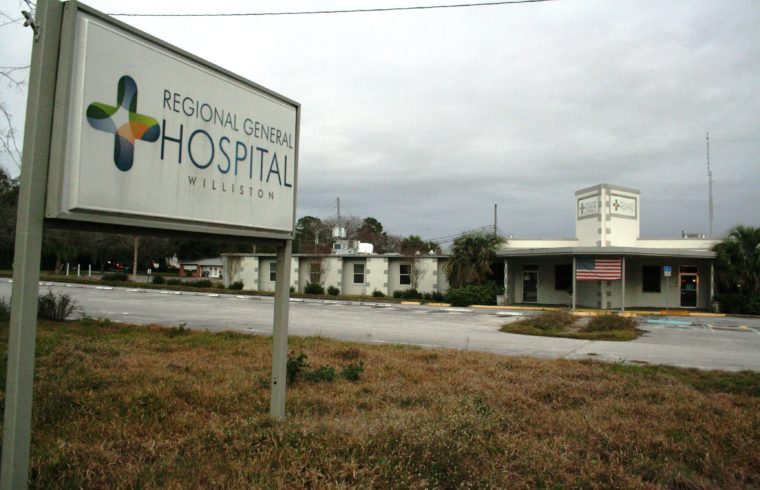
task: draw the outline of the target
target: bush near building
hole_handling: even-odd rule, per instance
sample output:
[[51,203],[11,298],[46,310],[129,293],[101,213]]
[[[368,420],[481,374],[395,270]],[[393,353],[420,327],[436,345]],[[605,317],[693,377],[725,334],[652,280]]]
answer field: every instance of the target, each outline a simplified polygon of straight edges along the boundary
[[304,289],[304,293],[306,294],[321,295],[325,294],[325,290],[323,286],[318,283],[307,283]]
[[729,231],[725,239],[714,248],[716,255],[716,268],[718,280],[719,293],[716,297],[722,312],[731,313],[760,315],[760,227],[738,225]]
[[503,289],[493,282],[488,282],[483,284],[471,284],[456,288],[450,289],[445,296],[447,302],[454,306],[469,306],[474,304],[481,305],[495,305],[497,296],[503,294]]

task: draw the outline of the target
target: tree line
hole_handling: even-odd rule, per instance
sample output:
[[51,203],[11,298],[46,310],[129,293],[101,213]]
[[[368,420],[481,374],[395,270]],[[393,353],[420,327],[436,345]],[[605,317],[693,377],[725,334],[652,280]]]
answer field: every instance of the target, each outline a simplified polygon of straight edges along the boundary
[[[340,219],[322,219],[306,215],[297,221],[294,243],[294,253],[330,254],[332,250],[332,232],[334,227],[339,225],[346,230],[346,238],[374,244],[375,253],[396,253],[412,255],[432,252],[438,254],[442,253],[440,245],[434,242],[424,240],[418,235],[403,237],[386,232],[381,222],[371,216],[363,219],[351,216]],[[94,271],[103,272],[117,265],[132,268],[135,236],[109,233],[89,232],[46,228],[43,237],[41,265],[42,270],[59,271],[67,264],[91,265]],[[217,257],[224,253],[275,252],[271,246],[253,246],[249,243],[237,243],[233,241],[218,241],[139,236],[138,271],[149,268],[168,271],[168,259],[175,256],[183,260]],[[0,269],[11,269],[13,262],[17,206],[19,189],[18,179],[12,179],[7,171],[0,166]]]
[[371,243],[374,247],[374,253],[398,253],[404,255],[412,255],[429,253],[442,254],[441,245],[433,241],[426,241],[417,235],[410,235],[406,237],[390,234],[384,230],[383,224],[374,217],[367,217],[363,219],[353,216],[323,219],[311,216],[305,216],[297,220],[293,248],[294,253],[315,254],[330,254],[332,250],[333,236],[333,230],[342,228],[345,232],[345,239]]

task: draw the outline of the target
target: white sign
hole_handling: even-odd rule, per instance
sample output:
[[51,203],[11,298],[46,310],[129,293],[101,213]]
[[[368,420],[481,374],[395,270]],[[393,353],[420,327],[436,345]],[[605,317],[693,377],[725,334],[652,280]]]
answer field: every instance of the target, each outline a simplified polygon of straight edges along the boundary
[[625,197],[616,195],[610,195],[610,214],[634,218],[637,216],[636,207],[636,198]]
[[583,198],[577,200],[577,217],[580,218],[597,215],[599,211],[598,200],[598,196],[593,196],[591,197]]
[[63,27],[59,83],[53,141],[53,155],[48,190],[46,217],[163,228],[187,229],[185,225],[200,225],[216,233],[249,236],[285,236],[293,233],[296,189],[299,105],[287,99],[99,15],[67,6]]

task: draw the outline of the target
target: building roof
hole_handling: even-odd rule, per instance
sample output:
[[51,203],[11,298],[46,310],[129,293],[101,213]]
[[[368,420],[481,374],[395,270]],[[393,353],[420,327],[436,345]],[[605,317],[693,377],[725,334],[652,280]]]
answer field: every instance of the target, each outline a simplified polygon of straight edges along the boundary
[[184,260],[180,261],[180,265],[187,265],[210,266],[217,266],[221,267],[223,264],[221,256],[216,258],[211,258],[192,260]]
[[[379,254],[375,253],[369,254],[328,254],[294,253],[291,257],[316,258],[380,258],[399,259],[422,258],[431,258],[448,259],[450,255],[442,254],[426,254],[406,255],[398,253],[389,253]],[[233,257],[276,257],[276,254],[268,253],[223,253],[222,256]]]
[[673,248],[658,248],[624,247],[607,246],[605,247],[568,247],[546,248],[504,249],[497,252],[497,257],[542,256],[581,255],[585,256],[594,255],[610,255],[673,257],[714,259],[717,255],[713,250],[701,249]]

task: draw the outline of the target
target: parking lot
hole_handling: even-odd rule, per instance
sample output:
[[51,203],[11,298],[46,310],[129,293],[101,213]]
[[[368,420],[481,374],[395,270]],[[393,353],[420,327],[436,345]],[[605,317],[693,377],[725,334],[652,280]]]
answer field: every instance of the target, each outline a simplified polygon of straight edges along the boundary
[[[592,341],[507,334],[498,331],[503,324],[536,312],[508,308],[498,309],[458,308],[373,302],[355,302],[332,300],[292,299],[289,331],[291,335],[304,336],[318,335],[343,340],[374,343],[385,343],[474,350],[509,355],[522,355],[545,358],[590,359],[640,364],[661,364],[708,369],[760,371],[760,318],[718,317],[643,316],[639,318],[639,326],[648,333],[633,342]],[[171,326],[185,325],[194,329],[214,331],[230,330],[267,335],[272,331],[273,299],[269,297],[223,294],[195,293],[115,287],[87,286],[57,283],[42,283],[40,289],[43,293],[48,289],[69,294],[81,305],[85,315],[138,324],[156,323]],[[10,279],[0,279],[0,295],[8,300],[11,290]]]

